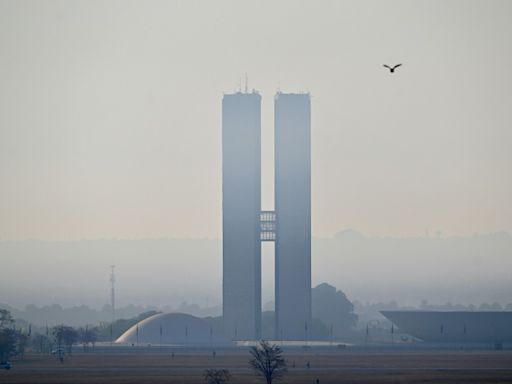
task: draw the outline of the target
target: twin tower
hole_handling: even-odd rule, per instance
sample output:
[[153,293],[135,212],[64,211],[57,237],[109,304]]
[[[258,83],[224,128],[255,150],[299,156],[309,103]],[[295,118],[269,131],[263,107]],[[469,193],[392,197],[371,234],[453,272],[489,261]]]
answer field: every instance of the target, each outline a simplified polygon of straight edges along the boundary
[[254,90],[251,94],[240,92],[224,95],[222,106],[222,149],[223,183],[222,188],[223,210],[223,316],[225,337],[235,340],[252,340],[261,338],[261,241],[275,241],[275,338],[283,340],[307,340],[311,327],[311,154],[310,147],[311,107],[309,94],[287,94],[279,92],[274,99],[275,147],[275,211],[261,211],[261,96]]

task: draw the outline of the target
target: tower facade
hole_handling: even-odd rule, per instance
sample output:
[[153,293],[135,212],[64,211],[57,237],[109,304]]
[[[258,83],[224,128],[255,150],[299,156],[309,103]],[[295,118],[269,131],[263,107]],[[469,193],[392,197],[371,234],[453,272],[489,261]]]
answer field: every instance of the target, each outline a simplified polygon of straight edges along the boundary
[[222,161],[223,173],[222,196],[223,222],[223,319],[225,336],[234,340],[260,339],[261,330],[261,261],[260,224],[261,198],[261,96],[256,93],[239,93],[225,95],[222,104]]
[[278,93],[275,98],[274,110],[275,118],[275,209],[276,213],[275,278],[276,338],[288,340],[308,340],[311,329],[311,167],[310,133],[311,111],[309,94],[288,94]]
[[277,94],[275,100],[275,211],[261,211],[261,98],[258,93],[239,93],[224,95],[222,129],[223,191],[223,317],[225,336],[233,340],[259,339],[261,335],[261,241],[275,241],[275,276],[276,338],[287,340],[307,340],[311,329],[311,210],[310,99],[309,94]]

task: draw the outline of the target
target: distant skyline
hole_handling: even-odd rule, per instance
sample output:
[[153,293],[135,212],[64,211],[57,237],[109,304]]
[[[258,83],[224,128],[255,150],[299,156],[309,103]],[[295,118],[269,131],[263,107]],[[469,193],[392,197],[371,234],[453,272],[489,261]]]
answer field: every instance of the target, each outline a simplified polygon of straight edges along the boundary
[[[279,89],[287,92],[308,91],[312,94],[312,236],[327,238],[344,228],[354,228],[372,236],[416,237],[438,232],[452,236],[505,231],[512,234],[512,88],[511,1],[289,1],[108,1],[4,1],[0,1],[0,240],[40,239],[44,240],[174,238],[221,238],[221,100],[224,92],[233,92],[248,73],[249,87],[262,93],[262,209],[273,209],[273,97]],[[382,65],[404,63],[393,75]]]

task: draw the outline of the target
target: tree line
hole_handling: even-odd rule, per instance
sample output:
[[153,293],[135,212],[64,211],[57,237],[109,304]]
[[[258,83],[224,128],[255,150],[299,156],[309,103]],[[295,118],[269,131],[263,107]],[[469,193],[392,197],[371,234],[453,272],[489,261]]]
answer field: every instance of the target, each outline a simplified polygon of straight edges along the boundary
[[146,312],[132,319],[120,319],[113,323],[104,323],[94,326],[71,327],[63,324],[50,327],[34,327],[30,324],[23,323],[23,326],[17,325],[9,310],[4,309],[0,309],[0,361],[5,361],[12,357],[23,357],[27,348],[31,348],[33,351],[41,353],[52,353],[62,357],[65,353],[71,354],[74,345],[81,345],[85,353],[90,349],[94,349],[96,342],[101,341],[113,341],[131,326],[143,319],[156,313],[155,311]]
[[52,327],[46,327],[45,332],[33,332],[31,324],[27,327],[16,327],[16,323],[8,310],[0,309],[0,360],[5,361],[12,357],[23,357],[28,346],[33,350],[40,353],[53,353],[62,356],[64,353],[71,354],[73,345],[81,344],[85,352],[90,348],[94,348],[95,344],[99,339],[98,334],[98,327],[83,327],[75,328],[64,325],[60,325]]

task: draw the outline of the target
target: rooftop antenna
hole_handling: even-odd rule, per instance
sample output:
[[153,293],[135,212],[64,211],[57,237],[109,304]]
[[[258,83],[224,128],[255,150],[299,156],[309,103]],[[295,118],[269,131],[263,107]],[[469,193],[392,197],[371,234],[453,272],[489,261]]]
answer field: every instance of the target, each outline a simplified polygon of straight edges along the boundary
[[248,93],[248,76],[246,72],[245,75],[245,93]]

